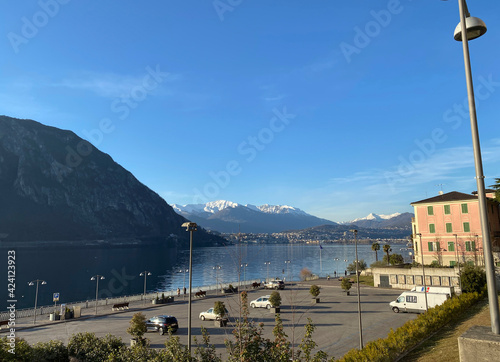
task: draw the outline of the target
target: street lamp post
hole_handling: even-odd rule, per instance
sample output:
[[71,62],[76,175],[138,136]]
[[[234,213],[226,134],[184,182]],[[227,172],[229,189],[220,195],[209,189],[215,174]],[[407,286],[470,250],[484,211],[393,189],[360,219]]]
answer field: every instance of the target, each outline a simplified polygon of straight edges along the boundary
[[264,263],[267,267],[266,282],[268,282],[269,278],[269,265],[272,263],[269,261],[267,261]]
[[486,26],[480,18],[471,17],[465,0],[459,0],[460,23],[456,27],[454,35],[454,39],[462,42],[468,98],[469,110],[475,167],[478,200],[483,241],[483,247],[485,258],[485,265],[492,332],[495,334],[500,334],[500,326],[499,307],[496,288],[495,274],[493,257],[491,249],[491,241],[489,228],[482,161],[479,138],[473,86],[468,41],[474,39],[483,35],[487,30]]
[[140,273],[140,276],[144,276],[144,287],[143,300],[143,304],[145,304],[146,296],[146,290],[147,280],[147,276],[151,276],[152,274],[152,273],[146,270],[146,271]]
[[420,244],[420,249],[421,259],[423,278],[423,282],[425,299],[426,311],[428,310],[428,305],[427,292],[426,281],[424,263],[423,251],[422,242],[422,234],[420,233],[415,234],[418,236],[419,236]]
[[245,291],[246,289],[246,268],[248,265],[248,263],[244,263],[239,266],[244,268],[244,281]]
[[39,284],[45,285],[47,284],[46,281],[37,279],[32,281],[31,280],[28,284],[29,286],[33,286],[36,282],[35,302],[34,309],[34,317],[33,324],[37,323],[36,322],[37,304],[38,292]]
[[191,356],[191,329],[192,299],[192,293],[191,295],[192,287],[192,265],[193,243],[193,232],[197,230],[197,224],[192,222],[186,222],[181,225],[181,227],[186,227],[186,231],[190,232],[190,242],[189,265],[189,288],[188,311],[188,349]]
[[292,262],[289,260],[285,260],[286,268],[287,277],[289,278],[289,281],[287,282],[291,283],[291,279],[289,273],[289,264]]
[[355,243],[355,263],[356,267],[357,289],[357,296],[358,310],[359,332],[359,345],[360,350],[363,349],[363,345],[362,324],[361,309],[360,294],[359,273],[358,269],[359,263],[358,259],[357,240],[357,231],[358,230],[354,229],[353,230],[349,230],[354,233]]
[[219,286],[218,277],[218,270],[222,269],[221,268],[221,266],[217,265],[213,267],[213,270],[215,270],[216,280],[216,296],[218,293],[218,284]]
[[96,293],[95,310],[95,315],[97,315],[98,297],[98,290],[99,280],[104,280],[105,278],[104,276],[100,275],[96,275],[90,278],[92,279],[89,280],[93,281],[96,280]]
[[185,285],[186,273],[190,272],[189,271],[189,269],[183,269],[178,271],[180,272],[178,273],[184,273],[183,282],[183,300],[185,300],[185,294],[186,296],[185,289],[186,291]]
[[455,235],[455,243],[456,255],[458,267],[459,283],[460,291],[462,291],[461,276],[461,269],[459,257],[458,242],[458,236],[457,234],[453,234],[454,237]]

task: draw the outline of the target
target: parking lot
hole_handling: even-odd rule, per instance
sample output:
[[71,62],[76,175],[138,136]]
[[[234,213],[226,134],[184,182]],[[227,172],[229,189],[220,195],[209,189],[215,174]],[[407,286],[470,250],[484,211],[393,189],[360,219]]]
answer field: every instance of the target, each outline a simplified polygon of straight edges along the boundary
[[[321,280],[316,282],[321,287],[320,304],[312,304],[309,292],[310,283],[297,284],[291,289],[289,285],[280,292],[282,299],[281,316],[288,339],[298,346],[304,335],[304,327],[307,322],[307,318],[311,318],[316,328],[313,339],[329,356],[340,357],[353,348],[359,347],[358,307],[356,289],[354,285],[349,296],[340,288],[338,281]],[[40,325],[16,331],[16,335],[32,344],[39,341],[60,340],[67,344],[72,335],[79,332],[92,332],[99,336],[111,334],[121,338],[127,344],[131,338],[126,331],[133,314],[140,311],[148,318],[162,314],[173,315],[178,319],[179,329],[176,334],[182,344],[187,344],[188,304],[181,298],[173,303],[156,306],[149,305],[144,306],[139,302],[130,305],[130,309],[122,312],[100,311],[108,314],[95,317],[56,322],[48,322],[44,319],[36,323]],[[234,320],[240,315],[240,306],[237,294],[210,294],[206,297],[192,300],[192,336],[201,341],[201,325],[209,331],[211,343],[215,345],[217,352],[226,355],[224,339],[233,339]],[[361,286],[362,327],[364,343],[387,336],[391,328],[396,329],[408,320],[416,318],[416,314],[393,313],[389,307],[389,302],[396,299],[402,291],[398,290],[374,288]],[[223,300],[231,316],[227,327],[215,327],[213,321],[201,321],[198,317],[199,313],[213,307],[216,300]],[[273,339],[274,314],[264,308],[250,309],[250,318],[256,322],[264,324],[264,337]],[[150,340],[152,348],[163,348],[168,335],[163,336],[158,333],[150,332],[145,335]],[[248,290],[248,301],[270,293],[269,289]],[[29,321],[20,322],[17,326],[29,326]]]

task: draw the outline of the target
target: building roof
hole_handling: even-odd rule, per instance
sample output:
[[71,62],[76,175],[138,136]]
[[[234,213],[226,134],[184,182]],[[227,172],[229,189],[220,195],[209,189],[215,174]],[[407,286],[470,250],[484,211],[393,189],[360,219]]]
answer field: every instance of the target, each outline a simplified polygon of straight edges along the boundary
[[430,198],[418,201],[411,203],[411,205],[420,204],[434,203],[443,202],[464,201],[469,200],[477,200],[477,195],[466,194],[464,193],[454,191],[452,192],[451,192],[440,195]]

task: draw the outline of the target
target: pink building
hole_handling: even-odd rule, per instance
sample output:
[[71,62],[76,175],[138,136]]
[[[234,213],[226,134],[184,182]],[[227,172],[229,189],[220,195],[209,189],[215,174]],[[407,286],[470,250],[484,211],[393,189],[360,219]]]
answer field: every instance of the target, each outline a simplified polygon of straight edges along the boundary
[[[482,236],[479,212],[479,205],[477,195],[457,192],[450,192],[410,204],[414,207],[415,217],[412,221],[412,230],[415,255],[415,260],[419,263],[429,264],[434,262],[444,266],[455,266],[457,262],[484,265]],[[487,190],[487,206],[491,237],[495,263],[499,266],[500,258],[500,222],[499,203],[494,200],[494,190]]]

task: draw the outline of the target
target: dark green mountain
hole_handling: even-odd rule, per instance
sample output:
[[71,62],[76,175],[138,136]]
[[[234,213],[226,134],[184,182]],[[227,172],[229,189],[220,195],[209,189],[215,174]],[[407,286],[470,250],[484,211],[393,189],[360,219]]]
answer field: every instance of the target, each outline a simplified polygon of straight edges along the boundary
[[[189,233],[180,225],[188,220],[178,214],[157,194],[138,181],[133,175],[118,164],[108,155],[102,152],[72,132],[46,126],[34,121],[0,116],[0,243],[31,241],[50,241],[85,242],[99,240],[115,243],[122,242],[160,243],[184,248],[188,243]],[[196,244],[207,245],[224,242],[220,237],[199,229],[194,240]]]

